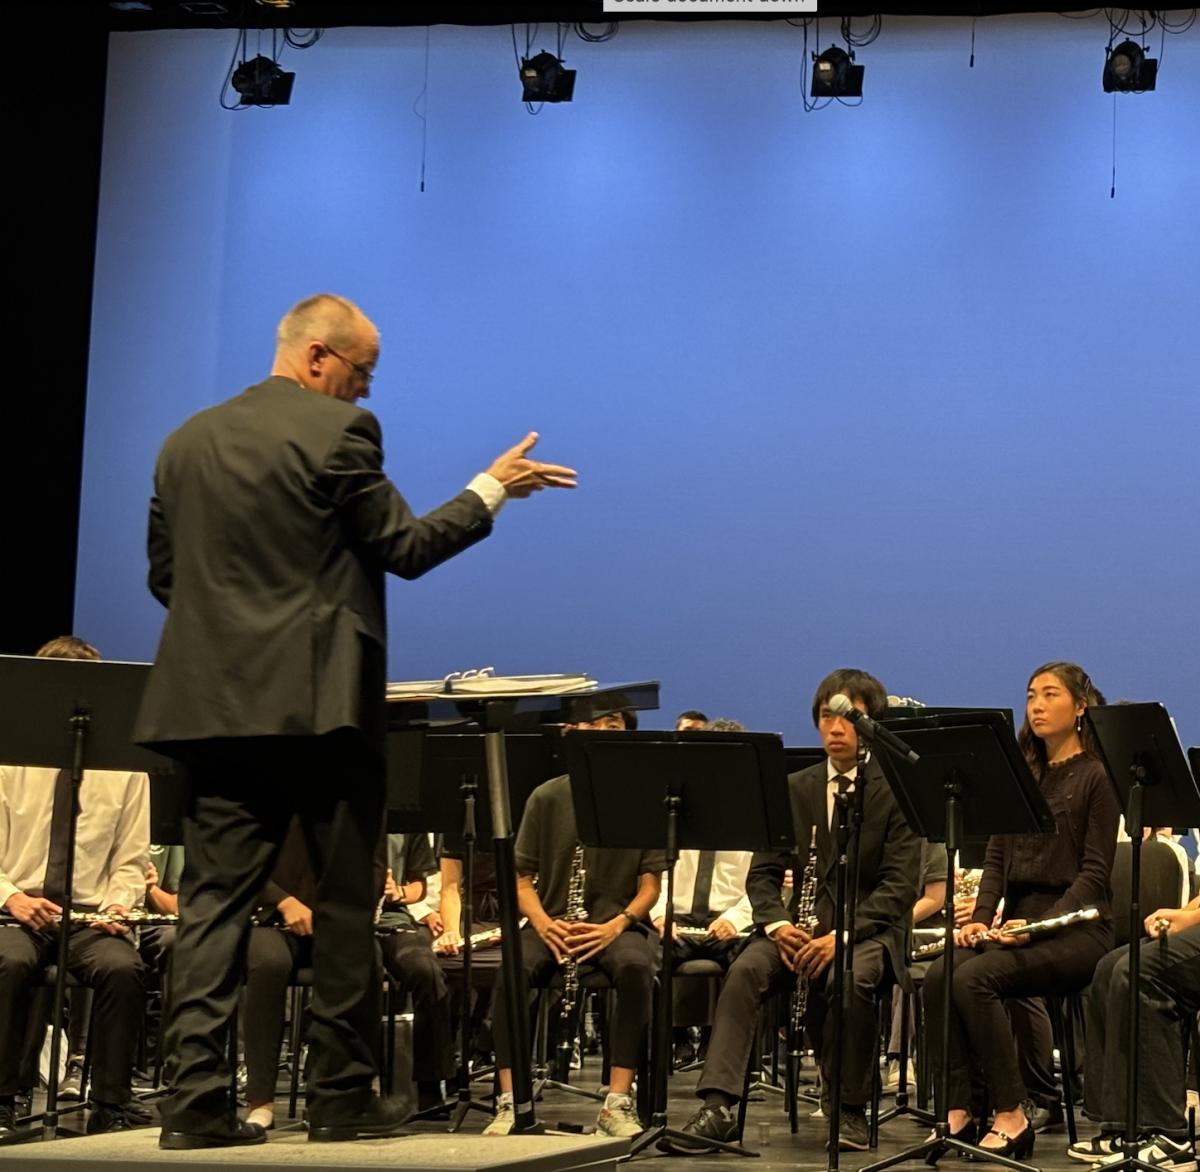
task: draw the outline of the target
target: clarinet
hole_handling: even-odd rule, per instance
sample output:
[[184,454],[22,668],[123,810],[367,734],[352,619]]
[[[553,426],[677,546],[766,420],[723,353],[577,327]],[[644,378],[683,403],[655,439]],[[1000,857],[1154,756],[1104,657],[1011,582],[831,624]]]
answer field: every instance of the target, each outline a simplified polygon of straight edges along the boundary
[[[574,1012],[579,992],[578,960],[571,954],[566,952],[562,960],[563,990],[560,1006],[560,1038],[558,1046],[560,1067],[560,1073],[564,1082],[574,1047]],[[574,850],[567,894],[566,909],[562,919],[569,923],[579,923],[589,918],[584,904],[586,873],[584,866],[584,847],[578,843]]]
[[[817,918],[815,913],[817,880],[817,858],[816,831],[814,827],[808,857],[803,874],[797,908],[796,926],[810,935],[817,929]],[[798,1054],[808,1002],[809,979],[798,975],[790,1004],[790,1013],[792,1038]]]

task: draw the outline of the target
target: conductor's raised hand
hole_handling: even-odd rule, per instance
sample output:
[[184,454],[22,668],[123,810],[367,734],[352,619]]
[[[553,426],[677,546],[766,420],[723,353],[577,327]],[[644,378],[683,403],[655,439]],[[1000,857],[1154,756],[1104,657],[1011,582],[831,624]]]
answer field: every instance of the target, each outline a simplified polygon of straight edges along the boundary
[[499,457],[488,470],[489,474],[502,484],[510,498],[523,499],[545,488],[575,488],[577,483],[577,471],[567,467],[537,462],[529,458],[528,454],[538,441],[538,433],[532,431],[519,443]]

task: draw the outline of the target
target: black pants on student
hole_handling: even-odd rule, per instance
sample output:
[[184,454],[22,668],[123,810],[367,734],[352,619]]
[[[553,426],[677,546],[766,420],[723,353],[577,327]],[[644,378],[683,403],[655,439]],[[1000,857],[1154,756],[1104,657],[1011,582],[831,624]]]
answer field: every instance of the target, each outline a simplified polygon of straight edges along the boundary
[[[1020,946],[985,945],[981,951],[959,948],[954,953],[950,1047],[950,1110],[969,1110],[981,1096],[972,1093],[972,1081],[985,1085],[995,1110],[1014,1110],[1027,1095],[1012,1027],[1003,1002],[1007,999],[1074,994],[1082,990],[1090,980],[1098,962],[1111,945],[1111,925],[1094,922],[1068,926],[1055,935]],[[922,990],[929,1053],[935,1088],[939,1088],[943,1037],[941,1004],[945,958],[939,958],[929,969]]]
[[[132,1072],[144,1000],[144,966],[128,935],[112,936],[86,926],[73,930],[69,944],[68,971],[94,991],[92,1025],[91,1096],[96,1102],[123,1107],[132,1097]],[[31,997],[46,966],[56,961],[58,940],[57,928],[35,932],[23,926],[0,929],[0,1097],[13,1096],[19,1089],[21,1059],[27,1030]]]
[[[1139,957],[1141,997],[1138,1073],[1138,1129],[1182,1138],[1186,1133],[1185,1114],[1184,1032],[1188,1018],[1200,1013],[1200,924],[1159,940],[1143,941]],[[1085,1113],[1108,1131],[1124,1131],[1127,1111],[1127,1075],[1129,1059],[1129,960],[1128,947],[1105,955],[1097,967],[1089,997],[1085,1065]]]
[[286,1013],[287,992],[299,969],[311,965],[313,937],[302,937],[270,927],[253,927],[250,932],[247,953],[247,969],[245,1011],[243,1032],[247,1070],[247,1096],[251,1104],[273,1103],[275,1096]]
[[[729,969],[718,1003],[706,1059],[696,1093],[701,1097],[714,1090],[740,1100],[743,1094],[758,1010],[763,999],[794,985],[795,975],[784,965],[776,943],[764,937],[753,937]],[[856,943],[848,985],[842,1035],[842,1095],[845,1106],[864,1106],[871,1098],[875,1051],[875,1004],[888,967],[887,952],[879,939]],[[832,1067],[832,964],[810,985],[806,1026],[820,1060],[827,1086]]]
[[373,921],[379,893],[374,862],[383,827],[384,763],[357,734],[342,732],[319,737],[242,738],[208,742],[188,762],[193,798],[183,825],[187,862],[180,894],[180,921],[172,962],[166,1051],[177,1058],[172,1092],[162,1111],[168,1129],[195,1130],[231,1110],[227,1048],[228,1027],[245,973],[250,917],[274,865],[293,814],[300,817],[318,883],[314,912],[311,1056],[307,1093],[310,1121],[323,1126],[354,1120],[367,1105],[378,1066],[378,1031],[381,1003]]
[[425,926],[379,938],[383,964],[387,971],[412,998],[414,1015],[413,1032],[413,1079],[419,1082],[436,1081],[452,1078],[455,1069],[451,1028],[450,1001],[445,976],[438,959],[432,950],[432,934]]
[[[651,1010],[653,985],[656,963],[650,939],[639,929],[632,928],[623,932],[601,953],[579,967],[580,978],[598,970],[607,976],[615,988],[616,1004],[610,1027],[610,1065],[635,1070],[643,1058]],[[526,926],[520,933],[520,943],[526,982],[532,987],[545,986],[560,968],[549,949],[533,929]],[[493,996],[493,1029],[497,1067],[511,1067],[511,1046],[504,995],[504,971],[500,968]]]

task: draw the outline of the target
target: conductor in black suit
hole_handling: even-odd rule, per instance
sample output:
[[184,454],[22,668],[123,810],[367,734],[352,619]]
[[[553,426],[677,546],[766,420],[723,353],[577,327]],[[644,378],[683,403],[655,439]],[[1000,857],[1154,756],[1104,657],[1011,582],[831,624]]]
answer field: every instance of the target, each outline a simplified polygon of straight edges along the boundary
[[137,724],[136,740],[187,762],[193,801],[184,828],[186,853],[166,1044],[177,1065],[159,1146],[182,1148],[263,1142],[262,1129],[239,1121],[228,1093],[226,1035],[244,973],[250,914],[271,871],[293,813],[299,816],[318,880],[314,940],[314,985],[308,1089],[310,1141],[394,1133],[405,1119],[398,1104],[373,1097],[380,1004],[372,921],[378,896],[372,866],[384,826],[385,573],[414,579],[487,536],[501,504],[547,487],[574,487],[572,470],[531,461],[532,433],[443,506],[417,518],[384,472],[379,421],[356,400],[367,397],[379,354],[379,332],[355,305],[326,293],[300,302],[282,319],[271,377],[225,402],[192,417],[167,439],[159,456],[149,522],[150,590],[169,609]]
[[[693,1154],[713,1150],[705,1140],[733,1141],[738,1136],[734,1106],[742,1096],[760,1000],[792,985],[797,973],[810,979],[806,1023],[828,1087],[834,1039],[827,1037],[832,1016],[836,847],[835,793],[859,784],[855,726],[829,709],[829,700],[839,692],[876,720],[887,710],[886,692],[876,677],[854,669],[841,669],[821,681],[811,711],[829,759],[788,777],[797,853],[755,853],[746,881],[758,931],[730,968],[717,1005],[711,1039],[696,1092],[705,1103],[683,1129],[694,1141],[666,1140],[672,1149]],[[921,840],[908,828],[878,762],[871,756],[864,767],[866,785],[856,847],[852,839],[848,861],[849,875],[858,875],[858,896],[852,923],[855,943],[852,973],[847,975],[847,1005],[843,1019],[842,1112],[839,1147],[859,1150],[867,1148],[866,1104],[870,1098],[875,1060],[875,1001],[888,972],[898,976],[905,972],[906,935],[920,887]],[[815,826],[817,854],[815,911],[819,924],[813,937],[795,926],[795,907]],[[787,868],[794,872],[793,901],[786,906],[780,893]]]

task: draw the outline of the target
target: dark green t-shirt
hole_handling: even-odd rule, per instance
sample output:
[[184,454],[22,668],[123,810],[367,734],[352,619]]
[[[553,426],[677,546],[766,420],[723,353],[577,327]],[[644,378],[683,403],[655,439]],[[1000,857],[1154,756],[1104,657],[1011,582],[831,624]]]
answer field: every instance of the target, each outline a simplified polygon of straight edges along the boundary
[[149,852],[149,861],[155,865],[159,878],[158,886],[161,890],[170,894],[178,894],[185,861],[183,845],[171,845],[167,846],[151,845]]
[[[413,882],[423,881],[438,871],[438,865],[426,834],[422,833],[388,834],[387,839],[387,864],[398,886],[402,887]],[[385,903],[379,921],[380,927],[416,927],[415,922],[407,905],[400,903]]]
[[[516,840],[515,857],[518,871],[537,874],[538,897],[547,914],[556,918],[564,915],[577,834],[569,777],[564,775],[539,785],[530,795]],[[599,923],[607,921],[624,910],[637,895],[641,874],[659,874],[667,867],[664,851],[586,847],[584,853],[585,880],[584,903],[590,921]]]

